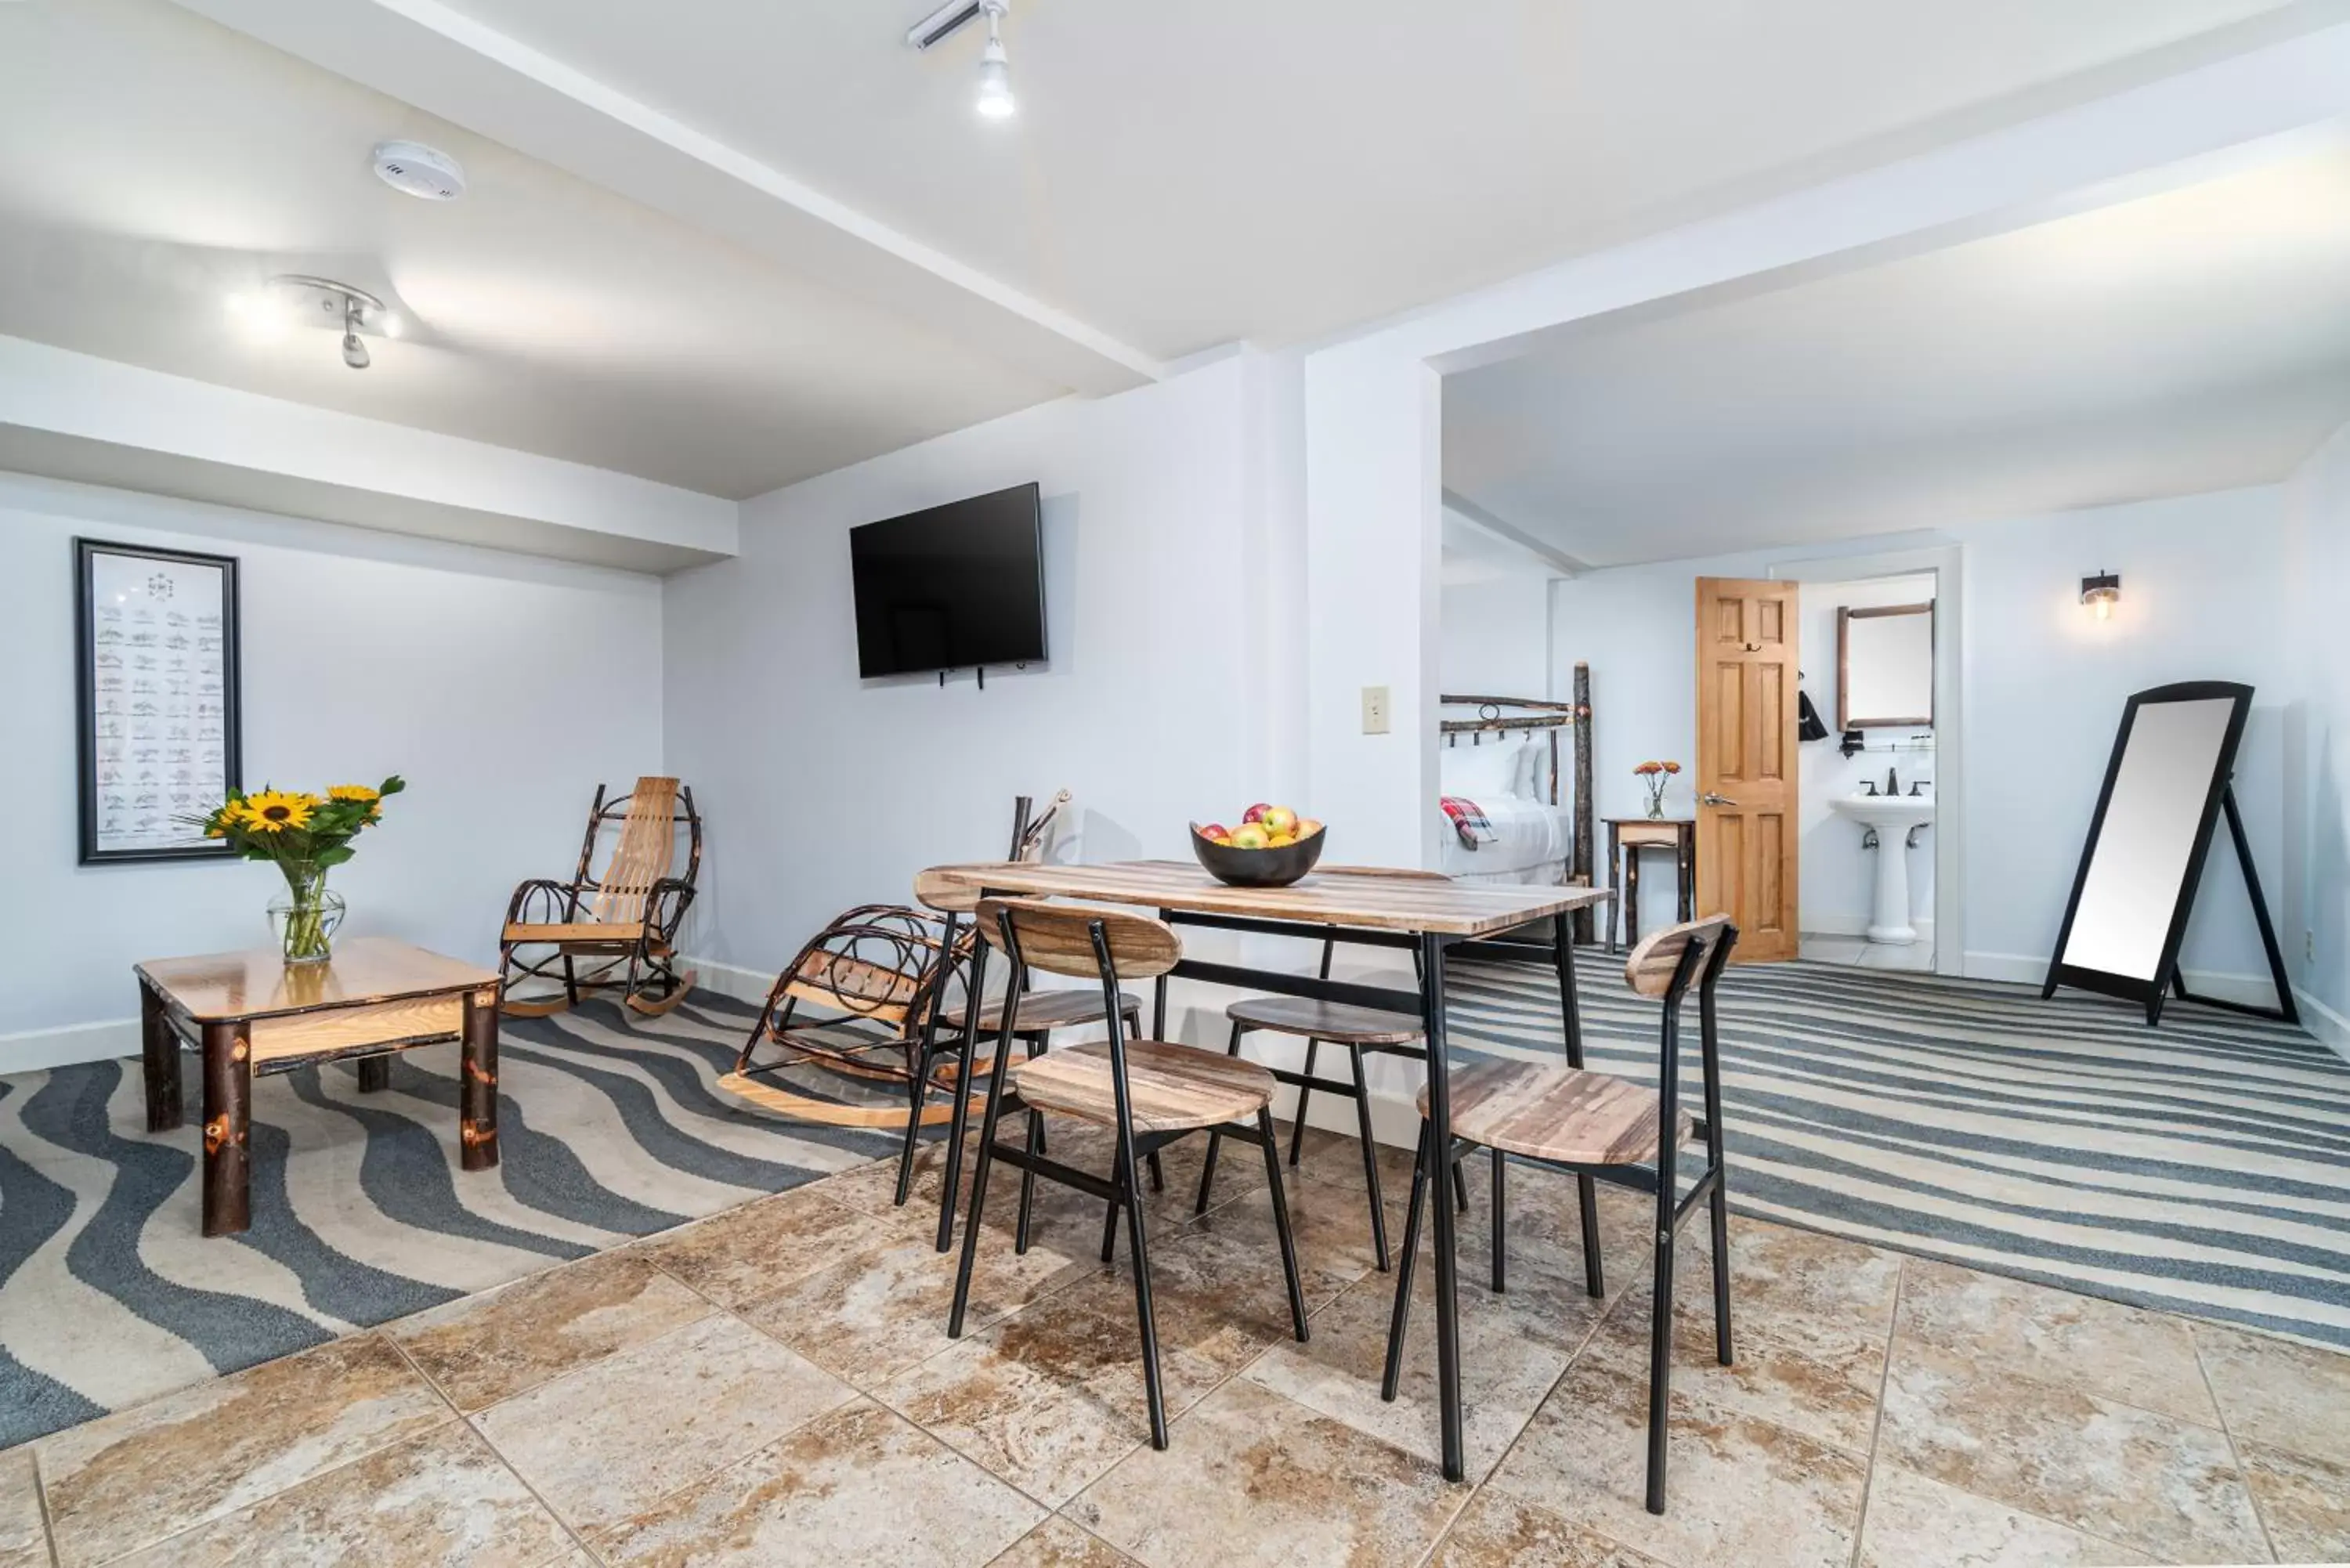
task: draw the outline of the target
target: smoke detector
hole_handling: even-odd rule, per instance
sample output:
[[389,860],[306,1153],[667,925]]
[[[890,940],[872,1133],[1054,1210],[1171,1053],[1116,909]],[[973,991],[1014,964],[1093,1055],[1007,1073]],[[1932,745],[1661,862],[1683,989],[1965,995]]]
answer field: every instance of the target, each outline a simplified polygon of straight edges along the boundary
[[457,199],[466,189],[465,174],[456,159],[432,147],[411,141],[393,140],[380,143],[372,151],[372,167],[377,176],[393,189],[420,199],[443,202]]

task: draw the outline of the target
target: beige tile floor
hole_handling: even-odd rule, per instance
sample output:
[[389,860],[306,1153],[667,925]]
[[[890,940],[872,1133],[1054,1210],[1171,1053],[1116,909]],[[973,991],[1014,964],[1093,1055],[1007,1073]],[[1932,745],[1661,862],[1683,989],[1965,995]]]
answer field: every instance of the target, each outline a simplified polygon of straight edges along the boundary
[[1190,1219],[1198,1145],[1171,1150],[1152,1244],[1173,1447],[1149,1449],[1127,1275],[1095,1262],[1100,1216],[1091,1201],[1046,1189],[1028,1258],[1010,1250],[1011,1182],[999,1189],[964,1340],[943,1335],[953,1261],[930,1251],[937,1173],[906,1210],[891,1208],[888,1166],[858,1170],[0,1453],[0,1568],[186,1563],[1001,1565],[1436,1564],[1447,1568],[1829,1568],[2350,1560],[2350,1358],[1746,1220],[1732,1224],[1738,1364],[1713,1362],[1702,1241],[1684,1254],[1668,1511],[1641,1508],[1648,1300],[1644,1203],[1611,1191],[1603,1218],[1610,1295],[1587,1298],[1566,1183],[1530,1171],[1513,1177],[1510,1292],[1488,1290],[1482,1221],[1462,1239],[1469,1484],[1444,1483],[1435,1463],[1430,1271],[1425,1269],[1399,1401],[1377,1397],[1391,1282],[1374,1271],[1353,1145],[1313,1137],[1293,1191],[1315,1334],[1291,1339],[1261,1163],[1228,1157],[1211,1214]]

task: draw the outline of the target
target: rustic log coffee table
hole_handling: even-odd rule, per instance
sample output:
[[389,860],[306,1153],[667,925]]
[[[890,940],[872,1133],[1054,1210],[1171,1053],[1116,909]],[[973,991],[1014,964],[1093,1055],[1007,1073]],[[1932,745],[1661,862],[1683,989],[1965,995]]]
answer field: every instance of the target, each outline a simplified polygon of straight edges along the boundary
[[341,942],[328,963],[289,967],[277,949],[143,961],[133,967],[140,983],[145,1090],[149,1130],[168,1131],[182,1125],[180,1050],[183,1037],[201,1052],[203,1075],[203,1233],[209,1237],[244,1231],[249,1226],[251,1078],[338,1059],[358,1058],[362,1092],[387,1086],[390,1054],[421,1045],[462,1041],[460,1137],[462,1168],[477,1171],[496,1166],[497,975],[387,938]]

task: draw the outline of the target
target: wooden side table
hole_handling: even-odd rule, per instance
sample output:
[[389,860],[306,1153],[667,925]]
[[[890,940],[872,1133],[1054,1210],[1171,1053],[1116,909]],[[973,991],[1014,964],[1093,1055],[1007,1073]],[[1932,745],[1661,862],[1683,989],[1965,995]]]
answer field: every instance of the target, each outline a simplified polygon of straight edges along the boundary
[[[1622,889],[1615,903],[1621,913],[1622,940],[1626,946],[1637,945],[1639,939],[1639,852],[1645,848],[1669,848],[1675,852],[1679,919],[1685,922],[1692,918],[1695,879],[1696,826],[1695,819],[1644,818],[1605,817],[1608,841],[1607,885],[1612,895]],[[1615,939],[1615,924],[1611,921],[1610,953],[1618,950]]]
[[460,1131],[462,1168],[477,1171],[496,1166],[497,976],[493,972],[387,939],[359,939],[338,945],[329,963],[289,967],[276,949],[143,961],[133,967],[140,984],[145,1094],[150,1131],[168,1131],[182,1125],[180,1044],[184,1038],[201,1051],[203,1077],[203,1234],[209,1237],[244,1231],[249,1225],[251,1081],[254,1076],[338,1059],[359,1058],[361,1090],[381,1089],[388,1080],[388,1054],[426,1044],[462,1041]]

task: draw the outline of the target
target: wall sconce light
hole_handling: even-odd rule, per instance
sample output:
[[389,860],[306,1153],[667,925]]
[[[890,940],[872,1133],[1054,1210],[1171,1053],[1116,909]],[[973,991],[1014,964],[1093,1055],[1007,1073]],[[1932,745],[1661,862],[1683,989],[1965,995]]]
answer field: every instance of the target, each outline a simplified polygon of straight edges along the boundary
[[2082,578],[2079,602],[2091,608],[2096,618],[2102,621],[2111,618],[2114,607],[2118,601],[2120,579],[2117,574],[2102,573]]

